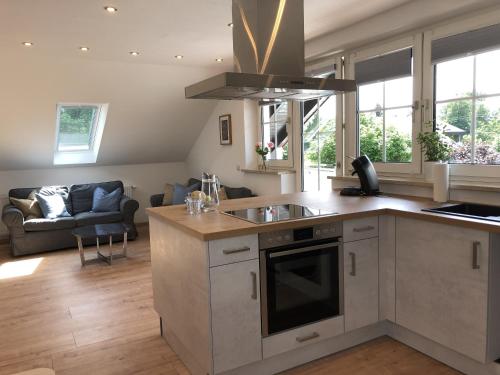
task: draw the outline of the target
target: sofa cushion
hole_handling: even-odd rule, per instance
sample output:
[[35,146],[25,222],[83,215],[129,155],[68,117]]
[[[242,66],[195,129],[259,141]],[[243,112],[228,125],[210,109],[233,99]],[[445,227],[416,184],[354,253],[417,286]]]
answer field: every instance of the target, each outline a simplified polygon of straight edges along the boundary
[[9,198],[24,199],[30,199],[30,194],[34,193],[33,192],[33,191],[37,192],[41,189],[39,188],[18,188],[14,189],[9,190]]
[[26,220],[23,225],[24,230],[28,232],[41,231],[50,231],[55,230],[70,229],[76,227],[76,220],[72,217],[61,217],[59,218],[50,219],[48,218],[38,218]]
[[92,210],[92,212],[111,212],[120,210],[120,202],[122,198],[123,194],[121,189],[119,188],[109,193],[100,187],[97,187],[94,191]]
[[185,199],[188,194],[194,191],[198,190],[198,184],[194,184],[190,186],[187,187],[179,184],[175,184],[172,202],[173,205],[181,204],[185,204]]
[[83,212],[75,215],[74,218],[76,222],[76,226],[82,226],[99,224],[103,224],[119,222],[123,221],[123,215],[118,210],[114,212],[97,212],[99,213],[91,212]]
[[123,183],[120,181],[110,181],[112,182],[96,183],[85,184],[77,185],[72,185],[70,188],[70,196],[72,204],[72,211],[73,215],[83,212],[88,212],[92,210],[94,190],[98,187],[102,188],[108,193],[120,188],[123,195]]
[[[17,208],[22,211],[24,217],[28,217],[39,218],[43,217],[41,209],[38,202],[34,199],[20,199],[11,197],[10,202]],[[36,198],[35,196],[32,197]]]
[[243,187],[236,188],[232,188],[227,186],[225,186],[226,196],[227,194],[228,199],[235,199],[252,197],[252,192],[250,189]]
[[195,190],[200,190],[202,186],[202,181],[198,179],[194,178],[190,178],[187,183],[186,186],[191,186],[196,184],[197,185],[197,189]]
[[45,218],[52,219],[62,217],[67,217],[71,216],[68,211],[64,200],[62,196],[56,193],[52,194],[44,195],[40,192],[41,193],[36,194],[36,199],[39,204]]
[[218,191],[218,197],[220,201],[225,200],[229,199],[228,198],[225,187],[223,185]]
[[35,193],[43,196],[58,195],[62,197],[67,211],[71,216],[72,212],[72,208],[71,201],[69,197],[69,188],[66,186],[45,186],[38,189],[36,189]]
[[174,185],[170,184],[166,183],[168,184],[165,184],[163,197],[162,204],[164,206],[171,205],[173,200],[174,189]]

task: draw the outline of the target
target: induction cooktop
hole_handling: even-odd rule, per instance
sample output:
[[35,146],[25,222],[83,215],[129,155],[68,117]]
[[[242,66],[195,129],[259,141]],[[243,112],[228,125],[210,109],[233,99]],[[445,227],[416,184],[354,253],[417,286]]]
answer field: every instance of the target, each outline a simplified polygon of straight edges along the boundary
[[319,209],[292,204],[285,204],[281,205],[275,205],[264,207],[241,209],[243,210],[225,211],[222,213],[257,224],[260,224],[307,218],[338,214],[339,213],[326,209]]

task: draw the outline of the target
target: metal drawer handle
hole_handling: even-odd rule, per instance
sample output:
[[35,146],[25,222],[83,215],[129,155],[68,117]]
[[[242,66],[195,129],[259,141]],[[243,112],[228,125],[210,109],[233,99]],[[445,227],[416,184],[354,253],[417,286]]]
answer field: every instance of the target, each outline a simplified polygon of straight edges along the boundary
[[302,343],[316,338],[320,337],[320,334],[316,332],[313,332],[312,334],[305,336],[295,338],[298,343]]
[[370,231],[375,229],[375,227],[373,226],[364,226],[366,227],[355,228],[354,227],[353,232],[359,233],[362,232]]
[[472,263],[472,269],[475,270],[479,270],[480,268],[480,266],[478,262],[478,257],[481,244],[479,241],[474,241],[473,244]]
[[351,259],[351,268],[350,275],[352,276],[356,276],[356,254],[352,252],[350,252],[349,255]]
[[256,272],[250,272],[250,273],[252,280],[252,293],[251,298],[255,300],[257,300],[257,276]]
[[221,252],[223,252],[223,254],[228,255],[243,252],[249,251],[251,250],[250,247],[241,247],[243,248],[231,249],[225,249]]

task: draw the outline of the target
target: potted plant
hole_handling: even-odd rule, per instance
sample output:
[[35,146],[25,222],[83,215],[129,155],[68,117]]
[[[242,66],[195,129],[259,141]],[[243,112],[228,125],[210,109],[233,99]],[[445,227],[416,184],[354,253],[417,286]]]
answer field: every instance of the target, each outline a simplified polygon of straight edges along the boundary
[[417,141],[420,144],[425,155],[424,166],[424,172],[426,180],[433,182],[433,197],[436,202],[444,202],[448,201],[449,193],[449,166],[448,162],[451,156],[451,147],[442,133],[438,131],[432,132],[421,132],[418,136]]
[[273,142],[269,142],[268,141],[267,146],[263,146],[260,142],[256,144],[256,149],[255,147],[256,152],[261,158],[262,162],[259,165],[259,169],[267,170],[266,160],[267,162],[267,156],[274,148],[275,147]]
[[449,144],[441,133],[437,131],[431,132],[423,132],[419,133],[417,140],[420,145],[425,156],[424,163],[424,173],[426,180],[432,180],[434,167],[437,164],[447,163],[449,161],[451,154],[451,148]]

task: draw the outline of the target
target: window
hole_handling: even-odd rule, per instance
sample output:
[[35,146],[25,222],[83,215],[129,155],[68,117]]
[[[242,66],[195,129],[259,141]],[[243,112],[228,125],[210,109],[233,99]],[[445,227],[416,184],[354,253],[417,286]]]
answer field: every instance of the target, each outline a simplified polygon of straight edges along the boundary
[[[444,61],[438,61],[434,63],[435,81],[435,108],[434,113],[436,130],[442,132],[446,137],[452,148],[451,162],[461,164],[500,164],[500,48],[492,51],[473,53],[468,56],[455,58]],[[433,57],[436,52],[433,45]]]
[[413,133],[412,129],[413,119],[413,88],[412,65],[412,49],[406,49],[376,58],[360,62],[355,65],[355,73],[358,84],[357,114],[359,149],[359,154],[368,156],[373,162],[392,163],[410,163],[412,159]]
[[336,175],[336,166],[336,95],[315,100],[310,100],[303,103],[302,111],[303,115],[303,132],[302,136],[303,148],[303,191],[331,190],[331,183],[327,177]]
[[107,113],[107,105],[103,104],[61,104],[57,106],[57,121],[56,150],[54,156],[54,164],[68,164],[95,163],[96,161]]
[[260,120],[261,124],[260,131],[261,141],[263,145],[267,145],[272,142],[273,147],[270,148],[270,152],[267,156],[271,166],[291,166],[292,159],[289,153],[291,145],[290,139],[291,109],[291,104],[287,101],[279,102],[260,102]]
[[96,106],[74,106],[60,105],[58,111],[58,124],[59,126],[57,148],[58,151],[81,151],[90,150],[92,145],[95,133],[98,116],[100,107]]

